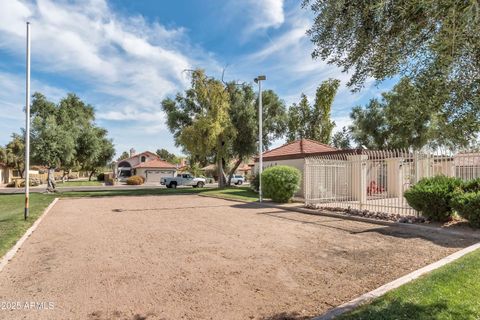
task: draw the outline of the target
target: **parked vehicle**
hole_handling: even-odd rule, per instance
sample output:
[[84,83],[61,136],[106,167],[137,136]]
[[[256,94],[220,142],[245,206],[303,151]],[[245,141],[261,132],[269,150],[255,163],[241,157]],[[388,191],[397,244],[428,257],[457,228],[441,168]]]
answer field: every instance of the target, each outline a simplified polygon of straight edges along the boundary
[[202,188],[205,184],[206,183],[206,179],[202,178],[194,177],[189,174],[181,174],[175,177],[169,177],[161,178],[160,185],[164,185],[168,188],[176,188],[179,186],[190,186]]
[[245,182],[245,178],[243,176],[239,175],[234,175],[231,180],[231,184],[232,183],[236,185],[241,185]]

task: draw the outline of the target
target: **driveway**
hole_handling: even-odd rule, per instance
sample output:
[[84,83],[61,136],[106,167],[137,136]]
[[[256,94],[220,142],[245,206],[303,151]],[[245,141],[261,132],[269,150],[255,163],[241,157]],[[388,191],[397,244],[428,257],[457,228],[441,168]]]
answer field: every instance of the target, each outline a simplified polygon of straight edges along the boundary
[[0,311],[0,319],[290,319],[307,319],[443,257],[472,243],[468,240],[442,235],[433,230],[416,233],[406,229],[304,214],[223,200],[189,195],[66,199],[60,200],[0,275],[0,300],[4,309]]

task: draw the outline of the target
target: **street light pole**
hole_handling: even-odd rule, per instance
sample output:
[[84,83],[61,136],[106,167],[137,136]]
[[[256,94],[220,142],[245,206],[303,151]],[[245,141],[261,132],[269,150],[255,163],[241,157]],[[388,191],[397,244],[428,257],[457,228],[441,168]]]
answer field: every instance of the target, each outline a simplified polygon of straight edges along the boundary
[[29,215],[29,177],[30,155],[30,43],[31,45],[30,36],[30,24],[31,23],[27,22],[26,27],[26,89],[26,104],[25,108],[26,112],[25,140],[25,159],[24,164],[25,184],[25,202],[24,219],[26,220]]
[[259,202],[262,202],[263,199],[262,194],[262,178],[261,178],[263,170],[263,117],[262,94],[261,81],[267,80],[265,75],[261,75],[254,79],[255,83],[258,83],[259,87],[259,103],[258,107],[259,119]]

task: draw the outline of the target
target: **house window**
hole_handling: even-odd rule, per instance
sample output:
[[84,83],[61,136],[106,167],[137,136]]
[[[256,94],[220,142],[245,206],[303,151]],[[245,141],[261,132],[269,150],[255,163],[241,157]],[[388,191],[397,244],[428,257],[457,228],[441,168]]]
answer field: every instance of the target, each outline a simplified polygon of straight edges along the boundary
[[145,162],[146,161],[146,157],[145,156],[141,156],[141,162]]

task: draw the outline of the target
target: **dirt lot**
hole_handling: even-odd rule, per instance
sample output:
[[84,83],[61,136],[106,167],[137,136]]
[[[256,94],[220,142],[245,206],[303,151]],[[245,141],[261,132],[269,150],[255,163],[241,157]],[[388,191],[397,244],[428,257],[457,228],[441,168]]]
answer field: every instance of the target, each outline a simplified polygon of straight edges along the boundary
[[190,196],[123,197],[60,200],[14,258],[0,274],[0,300],[5,308],[16,301],[21,310],[0,310],[0,319],[279,319],[306,319],[447,255],[472,243],[466,240],[433,234],[412,234],[411,230],[309,215],[204,197]]

